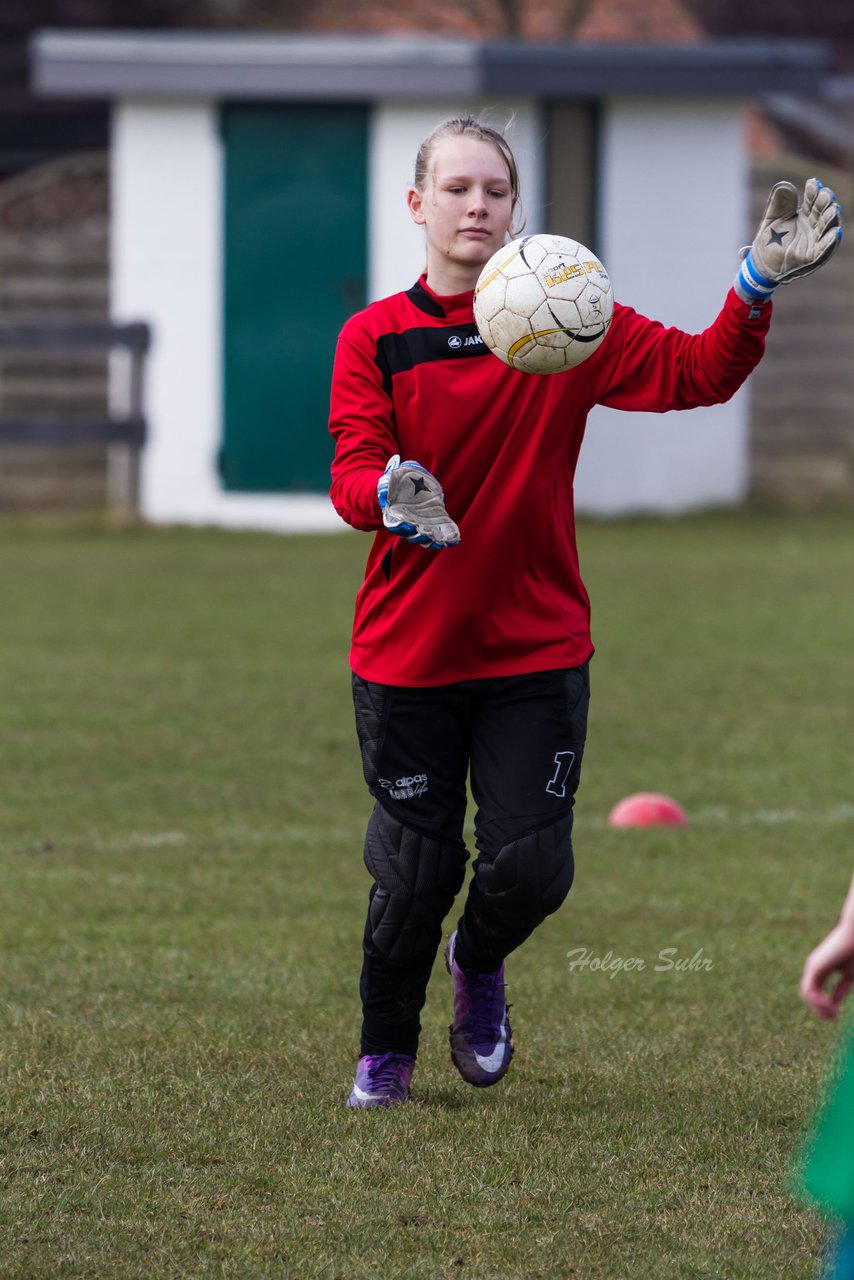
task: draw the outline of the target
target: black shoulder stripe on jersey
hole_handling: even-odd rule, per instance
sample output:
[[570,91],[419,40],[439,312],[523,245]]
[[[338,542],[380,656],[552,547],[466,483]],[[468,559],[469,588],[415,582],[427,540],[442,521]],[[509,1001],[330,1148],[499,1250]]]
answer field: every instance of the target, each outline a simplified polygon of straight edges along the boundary
[[445,360],[456,360],[487,355],[490,353],[473,322],[468,324],[441,328],[429,327],[410,329],[400,333],[388,333],[378,337],[375,361],[382,375],[384,389],[391,395],[392,380],[395,375],[410,370],[419,364]]
[[427,314],[436,318],[444,318],[445,312],[441,305],[423,286],[419,280],[408,290],[406,295],[418,309]]

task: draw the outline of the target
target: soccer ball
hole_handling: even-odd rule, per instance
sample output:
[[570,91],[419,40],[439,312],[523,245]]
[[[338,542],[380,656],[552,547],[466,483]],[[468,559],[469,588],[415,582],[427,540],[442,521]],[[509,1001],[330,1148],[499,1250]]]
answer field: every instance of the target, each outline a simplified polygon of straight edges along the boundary
[[599,347],[606,335],[613,316],[613,291],[608,273],[592,251],[570,238],[540,233],[511,242],[496,252],[483,268],[474,292],[474,314],[478,330],[488,348],[510,367],[533,373],[554,373],[579,365]]

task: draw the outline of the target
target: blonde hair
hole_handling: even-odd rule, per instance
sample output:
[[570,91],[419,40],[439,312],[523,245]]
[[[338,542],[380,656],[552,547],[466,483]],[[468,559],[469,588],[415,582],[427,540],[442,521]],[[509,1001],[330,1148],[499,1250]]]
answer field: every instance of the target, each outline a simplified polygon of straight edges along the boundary
[[[419,148],[415,161],[414,185],[417,190],[423,193],[431,168],[436,150],[441,142],[448,138],[469,137],[490,144],[499,152],[507,167],[511,191],[513,212],[522,211],[519,175],[517,163],[511,147],[503,133],[474,116],[468,115],[449,119],[443,122],[426,137]],[[524,215],[520,226],[510,233],[516,235],[524,228]]]

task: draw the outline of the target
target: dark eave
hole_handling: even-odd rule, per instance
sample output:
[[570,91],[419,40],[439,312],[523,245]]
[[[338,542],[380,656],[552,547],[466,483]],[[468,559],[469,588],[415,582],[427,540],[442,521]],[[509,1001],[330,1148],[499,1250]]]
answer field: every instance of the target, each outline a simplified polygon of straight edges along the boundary
[[31,58],[33,88],[42,95],[85,99],[135,97],[331,100],[419,99],[515,94],[562,100],[601,98],[623,95],[688,96],[702,95],[755,96],[770,93],[817,95],[829,68],[829,51],[823,43],[785,40],[717,40],[694,44],[632,46],[485,42],[419,36],[328,36],[245,33],[174,33],[44,30],[32,37]]

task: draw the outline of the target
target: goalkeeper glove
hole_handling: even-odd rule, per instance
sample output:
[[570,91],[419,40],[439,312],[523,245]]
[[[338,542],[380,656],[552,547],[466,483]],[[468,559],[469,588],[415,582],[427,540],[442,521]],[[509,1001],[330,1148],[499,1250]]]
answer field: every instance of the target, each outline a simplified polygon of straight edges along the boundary
[[455,545],[460,541],[459,529],[445,510],[443,489],[437,479],[417,462],[409,461],[401,463],[400,455],[394,455],[389,461],[377,484],[377,493],[385,527],[408,541],[435,550]]
[[806,182],[803,201],[799,208],[797,189],[789,182],[779,182],[772,189],[753,245],[747,251],[733,287],[742,300],[751,305],[768,301],[777,285],[810,274],[823,264],[836,248],[842,237],[841,210],[833,191],[814,177]]

